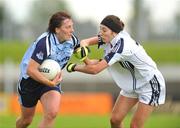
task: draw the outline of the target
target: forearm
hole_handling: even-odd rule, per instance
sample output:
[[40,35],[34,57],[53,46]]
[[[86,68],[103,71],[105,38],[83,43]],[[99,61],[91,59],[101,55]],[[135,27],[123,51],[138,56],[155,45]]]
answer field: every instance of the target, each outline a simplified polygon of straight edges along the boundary
[[27,71],[27,73],[30,77],[39,82],[49,86],[53,86],[56,84],[54,82],[49,80],[42,75],[41,72],[40,73],[38,69],[40,65],[35,61],[32,59],[31,59],[28,66]]
[[37,69],[31,69],[30,71],[30,68],[27,72],[30,77],[35,80],[48,86],[53,86],[56,84],[54,82],[49,80],[42,75]]
[[84,61],[84,63],[87,65],[91,65],[96,64],[100,61],[96,59],[92,59],[86,58]]
[[76,71],[89,74],[97,74],[98,73],[97,70],[95,70],[93,65],[76,65],[74,69]]
[[93,37],[81,40],[80,45],[83,46],[88,46],[98,44],[98,37],[96,36]]
[[107,64],[106,60],[100,60],[102,61],[98,61],[96,64],[92,64],[84,65],[86,64],[82,65],[79,65],[71,63],[68,64],[66,68],[68,72],[72,72],[76,71],[85,73],[90,74],[96,74],[100,72],[106,68],[108,67],[108,62]]
[[99,61],[95,64],[85,65],[77,65],[74,67],[74,71],[77,71],[89,74],[97,74],[103,70],[108,67],[108,65],[106,61],[104,59],[103,61]]

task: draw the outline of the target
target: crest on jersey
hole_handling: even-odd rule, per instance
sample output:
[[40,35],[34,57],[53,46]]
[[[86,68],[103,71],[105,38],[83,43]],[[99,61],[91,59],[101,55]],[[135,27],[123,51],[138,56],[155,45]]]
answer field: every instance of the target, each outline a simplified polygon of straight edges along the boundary
[[36,56],[39,60],[43,60],[44,53],[41,51],[40,52],[36,54]]

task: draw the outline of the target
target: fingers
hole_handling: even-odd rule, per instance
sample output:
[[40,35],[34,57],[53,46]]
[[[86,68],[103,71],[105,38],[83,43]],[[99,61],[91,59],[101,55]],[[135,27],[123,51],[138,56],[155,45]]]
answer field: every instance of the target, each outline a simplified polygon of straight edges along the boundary
[[80,47],[76,49],[74,53],[76,58],[80,59],[80,61],[81,61],[85,60],[90,52],[90,49],[87,47]]
[[56,84],[54,85],[58,85],[62,80],[62,72],[59,72],[53,80],[53,82]]
[[74,72],[75,70],[74,69],[76,65],[77,64],[69,63],[66,68],[67,71],[70,72]]

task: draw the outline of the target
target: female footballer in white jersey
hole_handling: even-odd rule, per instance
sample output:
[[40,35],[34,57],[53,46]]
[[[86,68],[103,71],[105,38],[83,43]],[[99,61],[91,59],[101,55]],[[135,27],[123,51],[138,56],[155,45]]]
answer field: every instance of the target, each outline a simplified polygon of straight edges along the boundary
[[60,91],[61,93],[61,86],[60,81],[61,83],[62,78],[61,74],[58,74],[55,79],[51,81],[42,75],[38,69],[41,64],[45,59],[49,58],[54,60],[58,62],[62,70],[68,62],[74,51],[80,44],[78,40],[73,33],[73,22],[70,15],[64,12],[58,12],[53,14],[49,21],[49,24],[47,32],[45,32],[35,40],[26,52],[23,58],[20,66],[21,70],[21,74],[19,80],[18,86],[19,100],[21,107],[21,116],[17,119],[16,124],[16,128],[24,128],[28,127],[31,123],[33,119],[35,113],[36,105],[39,100],[41,104],[44,112],[43,118],[39,124],[38,128],[52,128],[56,115],[58,114],[61,96]]
[[100,25],[100,32],[99,36],[86,39],[81,41],[81,45],[87,46],[97,44],[104,49],[104,59],[100,60],[91,60],[87,58],[85,61],[85,65],[69,64],[67,67],[67,71],[71,72],[76,71],[82,72],[90,74],[96,74],[107,68],[110,74],[116,83],[121,89],[119,96],[117,99],[113,109],[110,121],[112,128],[123,128],[123,123],[122,125],[123,120],[127,114],[131,109],[131,108],[137,104],[137,108],[133,116],[131,121],[130,128],[143,128],[145,122],[150,115],[154,108],[154,107],[165,103],[165,83],[164,79],[153,60],[148,56],[143,48],[139,43],[132,39],[128,33],[124,29],[124,24],[118,17],[113,15],[109,15],[103,19]]

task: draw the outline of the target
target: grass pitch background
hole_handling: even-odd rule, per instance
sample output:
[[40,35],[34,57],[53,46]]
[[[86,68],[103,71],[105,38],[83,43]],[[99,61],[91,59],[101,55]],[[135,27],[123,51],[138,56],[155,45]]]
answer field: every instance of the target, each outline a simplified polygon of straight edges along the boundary
[[[61,115],[61,114],[56,118],[55,127],[56,128],[110,128],[109,120],[110,116],[111,115],[98,116],[100,115],[88,115],[84,116],[72,115]],[[146,123],[145,126],[145,128],[180,128],[180,115],[170,114],[163,114],[153,113]],[[17,116],[13,115],[0,115],[0,128],[15,128],[15,123]],[[36,128],[38,124],[38,123],[41,119],[42,115],[36,115],[33,121],[32,125],[29,126],[29,128]],[[126,118],[124,122],[125,128],[128,128],[130,123],[130,120],[132,116],[130,113]]]
[[[142,44],[145,49],[147,52],[157,64],[180,64],[180,42],[147,42]],[[0,41],[3,43],[0,43],[0,63],[4,63],[4,62],[7,58],[10,59],[16,63],[19,64],[25,52],[29,46],[29,45],[30,44],[16,41],[11,41],[7,42]],[[89,56],[91,58],[101,58],[103,54],[102,50],[98,51],[97,50],[97,46],[93,46],[92,48],[91,46],[91,52]],[[77,59],[73,56],[71,59],[72,62],[77,62]]]

